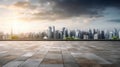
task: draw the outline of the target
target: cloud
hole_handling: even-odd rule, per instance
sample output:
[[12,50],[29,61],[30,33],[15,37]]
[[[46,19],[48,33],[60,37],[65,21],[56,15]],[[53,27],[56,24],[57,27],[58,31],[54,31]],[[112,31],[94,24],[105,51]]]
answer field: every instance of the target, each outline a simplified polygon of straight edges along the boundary
[[[57,20],[66,19],[74,17],[86,17],[90,18],[95,17],[103,17],[104,15],[103,16],[103,11],[107,8],[116,8],[120,9],[120,1],[118,0],[108,0],[110,1],[106,0],[37,0],[40,2],[35,2],[34,4],[34,0],[29,0],[25,1],[19,1],[12,4],[11,5],[14,10],[13,6],[14,7],[18,9],[23,9],[25,10],[19,13],[21,14],[28,15],[29,13],[29,17],[27,16],[26,16],[20,19],[24,19],[39,20]],[[87,22],[86,20],[85,22]]]
[[29,2],[17,2],[13,4],[14,7],[21,8],[27,8],[31,5],[30,4]]
[[53,8],[53,12],[60,15],[63,15],[63,17],[65,16],[69,17],[78,16],[88,15],[86,16],[93,17],[93,16],[100,17],[101,15],[103,10],[108,7],[113,7],[117,8],[120,7],[120,3],[119,0],[108,0],[110,1],[104,0],[40,0],[41,3],[49,3],[47,2],[52,3],[54,3],[54,6],[51,8]]
[[83,19],[84,24],[85,23],[89,23],[95,20],[97,18],[93,17],[91,18],[87,18]]
[[120,19],[115,19],[111,20],[108,21],[112,22],[116,22],[120,23]]
[[25,1],[24,2],[20,1],[21,2],[15,2],[11,4],[8,5],[4,4],[0,5],[0,8],[11,9],[9,10],[20,9],[25,9],[31,7],[29,2]]
[[[36,19],[41,18],[41,16],[42,16],[47,19],[58,19],[56,20],[61,19],[65,19],[73,17],[84,17],[82,16],[87,17],[92,17],[90,18],[95,17],[103,17],[104,15],[103,16],[103,11],[107,8],[113,7],[111,8],[118,8],[119,10],[120,4],[119,0],[108,0],[110,1],[106,0],[39,0],[40,5],[42,4],[42,8],[46,8],[43,10],[42,9],[43,12],[34,13],[33,15],[36,16]],[[37,7],[40,8],[41,8],[41,7]]]

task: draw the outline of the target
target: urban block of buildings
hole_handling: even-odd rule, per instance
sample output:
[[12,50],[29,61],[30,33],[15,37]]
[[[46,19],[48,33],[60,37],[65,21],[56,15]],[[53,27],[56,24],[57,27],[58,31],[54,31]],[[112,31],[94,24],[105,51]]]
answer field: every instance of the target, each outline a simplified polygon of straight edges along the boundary
[[63,26],[62,30],[56,30],[54,25],[53,27],[50,26],[47,33],[47,39],[51,39],[55,40],[59,39],[63,40],[61,39],[66,40],[119,40],[120,38],[120,30],[117,30],[115,27],[115,29],[111,31],[107,31],[95,29],[89,29],[88,31],[80,30],[70,30],[64,27]]
[[0,32],[0,40],[120,40],[120,30],[116,29],[116,28],[113,30],[110,31],[106,30],[108,31],[96,29],[90,29],[86,31],[82,30],[70,30],[65,27],[62,28],[62,30],[58,30],[54,27],[56,26],[50,26],[47,30],[46,32],[42,32],[34,33],[35,32],[26,33],[14,34],[11,30],[11,33],[9,34],[5,34],[2,32]]

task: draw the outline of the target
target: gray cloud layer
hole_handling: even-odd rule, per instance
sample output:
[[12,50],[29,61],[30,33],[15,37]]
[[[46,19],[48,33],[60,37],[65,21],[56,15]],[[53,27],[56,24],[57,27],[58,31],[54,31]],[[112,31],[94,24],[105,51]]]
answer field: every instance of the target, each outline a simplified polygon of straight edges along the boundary
[[[74,17],[84,16],[91,17],[99,17],[103,16],[102,12],[104,12],[102,11],[106,9],[104,8],[113,7],[111,8],[116,8],[120,9],[119,6],[120,8],[120,1],[118,0],[39,0],[39,2],[36,6],[36,4],[32,5],[31,6],[30,1],[26,2],[18,2],[14,4],[14,6],[19,7],[30,9],[32,12],[32,13],[28,11],[28,12],[25,13],[32,15],[30,16],[33,16],[29,19],[51,19],[49,20],[64,19]],[[31,4],[32,3],[35,1],[31,0]],[[35,9],[31,9],[30,7],[34,8]],[[23,18],[26,19],[26,18],[27,17]]]
[[120,19],[115,19],[111,20],[108,21],[112,22],[116,22],[120,23]]

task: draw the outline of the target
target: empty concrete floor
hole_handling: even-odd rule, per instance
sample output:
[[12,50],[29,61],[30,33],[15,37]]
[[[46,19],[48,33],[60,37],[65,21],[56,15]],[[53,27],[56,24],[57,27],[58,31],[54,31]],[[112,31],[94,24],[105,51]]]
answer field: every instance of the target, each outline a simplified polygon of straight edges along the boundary
[[118,41],[0,41],[0,67],[120,67],[120,42]]

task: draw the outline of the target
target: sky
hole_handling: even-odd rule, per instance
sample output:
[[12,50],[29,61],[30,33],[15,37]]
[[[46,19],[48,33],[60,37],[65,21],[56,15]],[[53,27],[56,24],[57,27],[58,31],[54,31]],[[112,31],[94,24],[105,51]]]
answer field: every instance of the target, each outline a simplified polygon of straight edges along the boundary
[[116,28],[120,29],[120,1],[118,0],[1,0],[0,3],[0,31],[3,32],[7,33],[11,31],[11,29],[15,32],[13,33],[30,32],[35,32],[42,31],[46,30],[49,26],[56,26],[57,29],[61,29],[62,27],[66,27],[70,29],[90,29],[88,28],[94,29],[92,28],[101,29],[107,29],[112,30],[110,29]]

